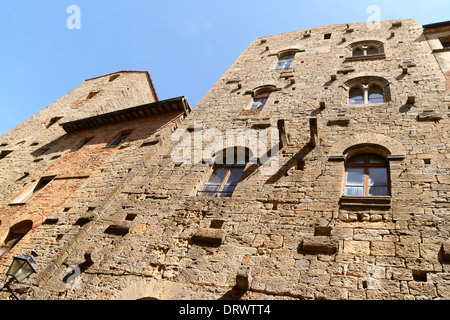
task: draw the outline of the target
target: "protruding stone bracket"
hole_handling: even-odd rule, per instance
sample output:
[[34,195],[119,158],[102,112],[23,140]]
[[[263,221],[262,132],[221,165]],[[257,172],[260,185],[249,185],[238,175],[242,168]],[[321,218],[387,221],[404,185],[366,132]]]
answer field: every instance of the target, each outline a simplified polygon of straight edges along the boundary
[[417,120],[421,122],[436,122],[442,120],[443,118],[442,116],[436,113],[432,112],[425,112],[418,115]]
[[446,262],[450,262],[450,241],[445,241],[447,242],[443,242],[442,245],[441,249],[442,259]]
[[245,290],[249,290],[251,285],[252,279],[251,271],[251,267],[247,265],[241,265],[238,270],[236,278],[236,286],[238,289]]
[[131,226],[131,222],[129,221],[122,221],[118,223],[110,225],[105,231],[105,233],[113,235],[124,236],[130,232]]
[[304,238],[298,250],[301,252],[312,254],[325,254],[330,255],[334,254],[338,251],[339,247],[339,243],[338,239],[334,237],[320,236]]
[[196,232],[191,239],[191,240],[194,244],[210,246],[216,247],[221,246],[225,238],[226,233],[225,230],[210,228],[200,228]]

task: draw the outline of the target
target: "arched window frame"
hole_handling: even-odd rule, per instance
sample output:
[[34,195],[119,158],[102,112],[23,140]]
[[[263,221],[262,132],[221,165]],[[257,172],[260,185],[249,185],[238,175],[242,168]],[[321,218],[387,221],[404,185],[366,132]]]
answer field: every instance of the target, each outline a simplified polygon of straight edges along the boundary
[[[348,46],[349,51],[351,52],[351,56],[345,60],[355,60],[376,59],[385,58],[385,52],[384,43],[380,41],[376,40],[366,40],[362,41],[358,41]],[[376,50],[376,52],[372,51]]]
[[247,92],[252,94],[252,101],[250,105],[249,110],[254,111],[261,111],[266,105],[268,101],[270,96],[274,91],[278,91],[279,89],[272,85],[267,85],[259,87]]
[[[385,103],[391,101],[390,88],[389,82],[385,78],[368,76],[366,77],[361,77],[349,80],[344,84],[344,88],[348,90],[348,104],[353,105],[357,105],[364,104],[362,105],[372,104],[376,104]],[[371,99],[371,96],[375,89],[377,88],[381,89],[383,100],[383,102],[376,101],[375,102],[376,98]],[[356,99],[356,101],[362,101],[363,103],[354,103],[355,97],[351,94],[356,89],[361,89],[363,95],[362,99]]]
[[295,55],[300,52],[305,52],[305,50],[296,49],[294,48],[290,48],[292,49],[288,49],[280,51],[277,55],[278,59],[277,64],[276,64],[274,69],[280,71],[286,70],[290,69],[295,58]]

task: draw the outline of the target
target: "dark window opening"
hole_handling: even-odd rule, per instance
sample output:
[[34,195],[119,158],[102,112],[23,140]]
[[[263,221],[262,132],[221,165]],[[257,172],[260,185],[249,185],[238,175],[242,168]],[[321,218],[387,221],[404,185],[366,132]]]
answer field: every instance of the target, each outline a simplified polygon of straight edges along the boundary
[[353,105],[358,104],[364,104],[364,93],[362,89],[358,87],[351,89],[349,95],[349,103]]
[[51,182],[56,176],[51,176],[49,177],[44,177],[39,180],[34,186],[28,189],[17,198],[16,198],[12,204],[24,204],[28,202],[33,198]]
[[9,155],[12,151],[1,151],[0,154],[0,160],[4,158]]
[[113,142],[108,145],[108,147],[116,147],[122,144],[127,138],[130,134],[130,132],[126,133],[123,133],[118,136]]
[[64,117],[54,117],[50,119],[46,126],[47,129],[54,125],[56,123]]
[[324,36],[325,41],[326,40],[331,39],[332,34],[330,33],[326,34]]
[[88,100],[93,98],[99,93],[101,92],[99,91],[92,91],[94,92],[90,92],[86,98],[86,100]]
[[119,77],[121,76],[118,74],[117,75],[113,75],[109,78],[109,82],[113,82],[115,80]]
[[80,150],[92,140],[92,138],[88,138],[84,140],[72,151],[76,151]]
[[368,103],[384,103],[384,99],[383,90],[382,88],[376,85],[373,86],[369,88],[369,99]]
[[0,247],[0,260],[27,234],[31,229],[33,224],[31,220],[27,220],[18,223],[12,227],[10,229],[8,235],[5,240],[3,244]]

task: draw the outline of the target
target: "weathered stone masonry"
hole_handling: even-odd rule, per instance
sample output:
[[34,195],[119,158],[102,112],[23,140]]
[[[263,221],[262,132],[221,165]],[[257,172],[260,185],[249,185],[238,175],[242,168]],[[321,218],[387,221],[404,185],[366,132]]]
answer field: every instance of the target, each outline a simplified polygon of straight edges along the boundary
[[[112,124],[116,133],[132,127],[140,132],[132,145],[105,150],[106,126],[77,131],[74,140],[95,135],[101,142],[86,150],[81,163],[66,150],[52,167],[46,158],[41,163],[40,170],[30,171],[21,187],[46,170],[62,176],[85,172],[70,169],[88,166],[89,178],[81,187],[76,181],[63,185],[68,190],[43,209],[48,220],[35,228],[10,253],[38,250],[39,273],[30,279],[36,290],[26,296],[31,299],[319,299],[450,299],[449,262],[449,93],[445,73],[445,59],[437,56],[432,39],[435,26],[420,28],[414,20],[382,21],[380,29],[372,30],[365,24],[336,25],[255,39],[188,116],[182,111]],[[173,163],[171,154],[180,141],[170,138],[175,129],[185,129],[193,138],[200,123],[204,133],[213,129],[224,136],[229,129],[242,131],[280,129],[281,148],[277,171],[265,176],[261,162],[248,163],[231,198],[198,197],[212,171],[211,156],[205,152],[200,163]],[[375,154],[387,161],[390,194],[382,196],[345,196],[346,166],[353,157],[362,154]],[[4,238],[11,222],[10,202],[22,189],[15,185],[10,192],[3,192],[0,233]],[[355,84],[368,91],[366,99],[382,98],[383,102],[350,104]],[[78,286],[68,286],[68,266],[79,268]],[[287,54],[294,56],[289,69],[276,70],[277,62]],[[262,110],[252,110],[252,103],[259,97],[268,97]],[[353,55],[355,49],[368,50],[377,46],[376,54]],[[7,180],[10,186],[24,174],[14,166],[15,176]],[[374,95],[370,84],[381,89]],[[12,157],[12,153],[0,160],[0,164]],[[65,146],[70,134],[60,140]]]

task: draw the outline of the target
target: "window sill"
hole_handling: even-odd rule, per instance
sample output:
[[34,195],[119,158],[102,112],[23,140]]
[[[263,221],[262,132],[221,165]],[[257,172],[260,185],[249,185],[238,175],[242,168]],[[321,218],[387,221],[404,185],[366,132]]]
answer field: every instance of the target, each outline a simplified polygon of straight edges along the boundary
[[450,52],[450,48],[443,48],[441,49],[434,49],[433,52],[434,53],[446,52]]
[[340,207],[354,207],[360,209],[365,208],[369,209],[374,208],[385,209],[389,209],[391,206],[391,196],[342,196],[339,201]]
[[256,116],[260,114],[262,110],[243,110],[242,112],[241,110],[240,116]]
[[9,206],[22,206],[28,204],[26,203],[10,203]]
[[387,56],[383,53],[384,54],[377,54],[362,56],[351,57],[347,57],[345,60],[345,62],[358,61],[370,60],[385,59],[386,57]]
[[387,102],[368,103],[354,104],[347,103],[347,107],[357,106],[356,107],[360,106],[359,107],[363,106],[367,107],[368,106],[372,107],[383,106],[387,105],[390,101],[385,101]]

